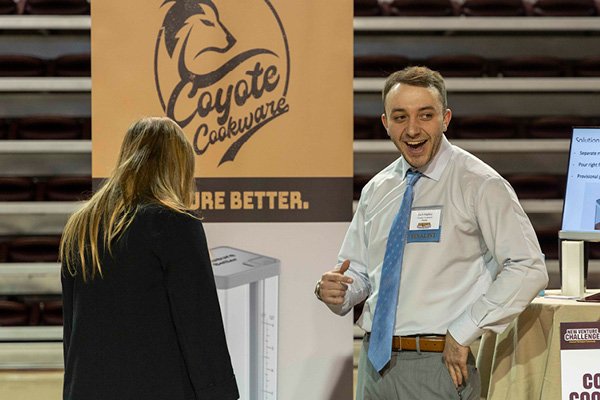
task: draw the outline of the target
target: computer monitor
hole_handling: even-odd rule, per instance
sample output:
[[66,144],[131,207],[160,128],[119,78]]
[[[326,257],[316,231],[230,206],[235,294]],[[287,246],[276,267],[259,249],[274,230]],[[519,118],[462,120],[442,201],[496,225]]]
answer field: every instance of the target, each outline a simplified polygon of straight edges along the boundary
[[600,241],[600,127],[574,127],[570,147],[567,180],[567,188],[563,208],[562,229],[559,233],[559,238],[563,239],[591,241]]

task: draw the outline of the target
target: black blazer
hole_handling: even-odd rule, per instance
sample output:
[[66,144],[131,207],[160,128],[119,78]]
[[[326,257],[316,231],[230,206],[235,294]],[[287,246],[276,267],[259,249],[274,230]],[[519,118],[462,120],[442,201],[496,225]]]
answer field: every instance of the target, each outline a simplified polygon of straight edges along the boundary
[[74,277],[63,270],[62,277],[64,312],[64,350],[65,370],[63,400],[219,400],[238,399],[239,395],[228,352],[213,274],[202,224],[198,219],[154,205],[143,206],[126,232],[112,247],[112,256],[102,251],[101,259],[103,275],[84,283],[79,275]]

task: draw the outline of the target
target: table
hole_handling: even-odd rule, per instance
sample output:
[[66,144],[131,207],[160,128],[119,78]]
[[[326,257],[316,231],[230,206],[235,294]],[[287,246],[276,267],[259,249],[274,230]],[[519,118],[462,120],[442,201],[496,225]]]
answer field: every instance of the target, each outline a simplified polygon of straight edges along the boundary
[[[481,375],[482,389],[482,397],[491,400],[561,400],[560,339],[560,322],[600,321],[600,303],[584,303],[573,300],[544,298],[540,297],[535,299],[508,327],[502,334],[486,333],[482,338],[479,349],[477,363]],[[558,294],[558,291],[546,291],[547,295]]]

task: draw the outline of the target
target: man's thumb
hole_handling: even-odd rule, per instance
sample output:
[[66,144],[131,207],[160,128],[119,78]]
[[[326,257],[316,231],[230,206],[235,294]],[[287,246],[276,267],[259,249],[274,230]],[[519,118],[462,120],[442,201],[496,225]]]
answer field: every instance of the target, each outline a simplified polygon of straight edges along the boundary
[[341,274],[344,274],[348,269],[350,265],[350,262],[347,258],[342,264],[340,267],[341,268],[337,271]]

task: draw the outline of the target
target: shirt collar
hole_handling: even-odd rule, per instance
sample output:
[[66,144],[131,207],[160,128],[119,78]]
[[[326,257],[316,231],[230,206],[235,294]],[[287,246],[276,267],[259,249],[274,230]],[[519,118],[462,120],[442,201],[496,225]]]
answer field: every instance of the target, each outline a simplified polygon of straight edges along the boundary
[[[438,182],[452,155],[452,146],[444,135],[442,135],[442,139],[437,153],[428,164],[418,169],[423,175]],[[401,156],[401,164],[403,176],[404,176],[408,170],[412,168],[405,159]]]

